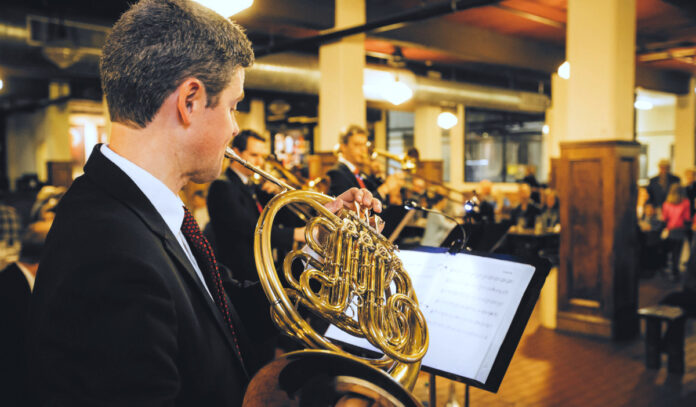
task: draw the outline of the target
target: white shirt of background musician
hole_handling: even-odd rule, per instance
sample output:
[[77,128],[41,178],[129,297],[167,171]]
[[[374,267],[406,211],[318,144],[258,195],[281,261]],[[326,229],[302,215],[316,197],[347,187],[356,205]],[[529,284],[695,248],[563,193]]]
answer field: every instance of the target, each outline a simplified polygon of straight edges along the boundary
[[103,155],[112,162],[128,176],[144,194],[154,207],[166,223],[172,233],[176,238],[203,285],[209,294],[211,294],[205,282],[204,278],[195,258],[181,230],[184,218],[184,204],[180,198],[158,179],[142,168],[116,153],[105,144],[99,149]]
[[249,181],[249,177],[239,171],[233,167],[230,167],[240,178],[243,184],[248,185]]
[[339,156],[338,161],[344,164],[349,168],[352,173],[355,173],[357,168],[356,166],[347,160],[342,156]]

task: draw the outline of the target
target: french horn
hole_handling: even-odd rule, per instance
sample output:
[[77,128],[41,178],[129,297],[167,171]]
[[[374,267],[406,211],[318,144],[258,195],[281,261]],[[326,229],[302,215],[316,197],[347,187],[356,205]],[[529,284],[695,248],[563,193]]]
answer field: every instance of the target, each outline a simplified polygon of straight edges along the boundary
[[[399,406],[420,405],[410,392],[415,384],[429,341],[426,321],[420,308],[410,279],[396,253],[399,249],[378,232],[378,227],[370,222],[370,216],[359,208],[355,211],[340,210],[336,215],[323,206],[334,198],[312,191],[298,190],[244,160],[229,147],[224,154],[284,190],[272,198],[262,211],[255,229],[254,252],[260,282],[269,301],[271,317],[282,332],[300,342],[309,349],[286,354],[263,368],[253,378],[245,395],[244,405],[301,405],[314,405],[307,401],[318,394],[316,387],[329,390],[331,402],[339,400],[346,394],[371,400],[369,405]],[[306,214],[308,221],[305,229],[306,249],[292,251],[284,258],[281,275],[274,264],[271,243],[271,227],[279,211],[288,206]],[[317,332],[298,312],[302,307],[318,317],[352,335],[363,338],[384,354],[380,357],[374,358],[348,352]],[[292,267],[298,263],[302,265],[299,275]],[[315,405],[327,405],[327,400],[323,400]]]

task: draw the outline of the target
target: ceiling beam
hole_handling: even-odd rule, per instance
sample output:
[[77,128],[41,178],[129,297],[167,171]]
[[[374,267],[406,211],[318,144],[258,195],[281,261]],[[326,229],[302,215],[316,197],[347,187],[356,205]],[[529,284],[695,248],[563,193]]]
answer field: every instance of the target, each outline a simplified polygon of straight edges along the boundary
[[436,3],[426,4],[420,7],[411,9],[359,25],[345,28],[334,28],[323,31],[317,35],[286,41],[255,50],[257,57],[275,53],[295,50],[303,48],[309,45],[316,45],[338,40],[347,36],[379,30],[382,32],[402,28],[406,24],[429,19],[454,12],[498,3],[503,0],[452,0]]
[[468,61],[523,68],[536,71],[548,73],[554,72],[565,59],[565,48],[551,44],[518,38],[489,30],[438,19],[426,21],[399,29],[379,34],[378,36],[386,39],[420,44],[424,47],[443,50],[460,58]]

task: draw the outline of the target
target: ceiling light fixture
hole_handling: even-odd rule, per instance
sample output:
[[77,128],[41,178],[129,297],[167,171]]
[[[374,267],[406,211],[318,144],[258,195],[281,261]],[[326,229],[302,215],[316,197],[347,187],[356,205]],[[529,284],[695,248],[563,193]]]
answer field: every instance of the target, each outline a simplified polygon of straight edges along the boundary
[[566,79],[566,80],[570,78],[570,64],[568,61],[564,61],[559,67],[557,72],[560,78]]
[[547,135],[545,134],[549,134],[550,129],[548,124],[544,124],[542,127],[542,134]]
[[413,97],[413,89],[409,86],[410,82],[407,74],[391,72],[377,69],[365,68],[364,74],[363,91],[365,98],[369,100],[385,101],[395,105],[399,105],[409,100]]
[[207,7],[221,15],[225,17],[230,17],[239,12],[248,8],[253,4],[253,0],[194,0],[203,6]]
[[411,88],[403,82],[402,82],[397,79],[392,82],[387,84],[386,85],[383,90],[383,94],[384,98],[394,105],[399,105],[411,99],[413,95],[413,92]]
[[443,112],[438,115],[437,122],[438,126],[444,130],[448,130],[454,127],[458,123],[458,119],[453,113],[449,112]]

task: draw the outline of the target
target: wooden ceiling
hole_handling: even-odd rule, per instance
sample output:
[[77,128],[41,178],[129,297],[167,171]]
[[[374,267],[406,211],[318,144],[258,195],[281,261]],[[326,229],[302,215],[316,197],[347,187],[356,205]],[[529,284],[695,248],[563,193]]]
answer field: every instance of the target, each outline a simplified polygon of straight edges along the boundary
[[[637,62],[652,67],[696,74],[696,0],[637,0]],[[443,19],[449,22],[491,30],[501,34],[527,39],[562,47],[566,46],[567,0],[506,0],[494,5],[481,7],[447,15]],[[456,56],[416,48],[402,47],[405,58],[425,59],[435,61],[452,62],[457,60]],[[366,49],[381,52],[387,52],[394,47],[385,41],[368,38],[366,42]]]

